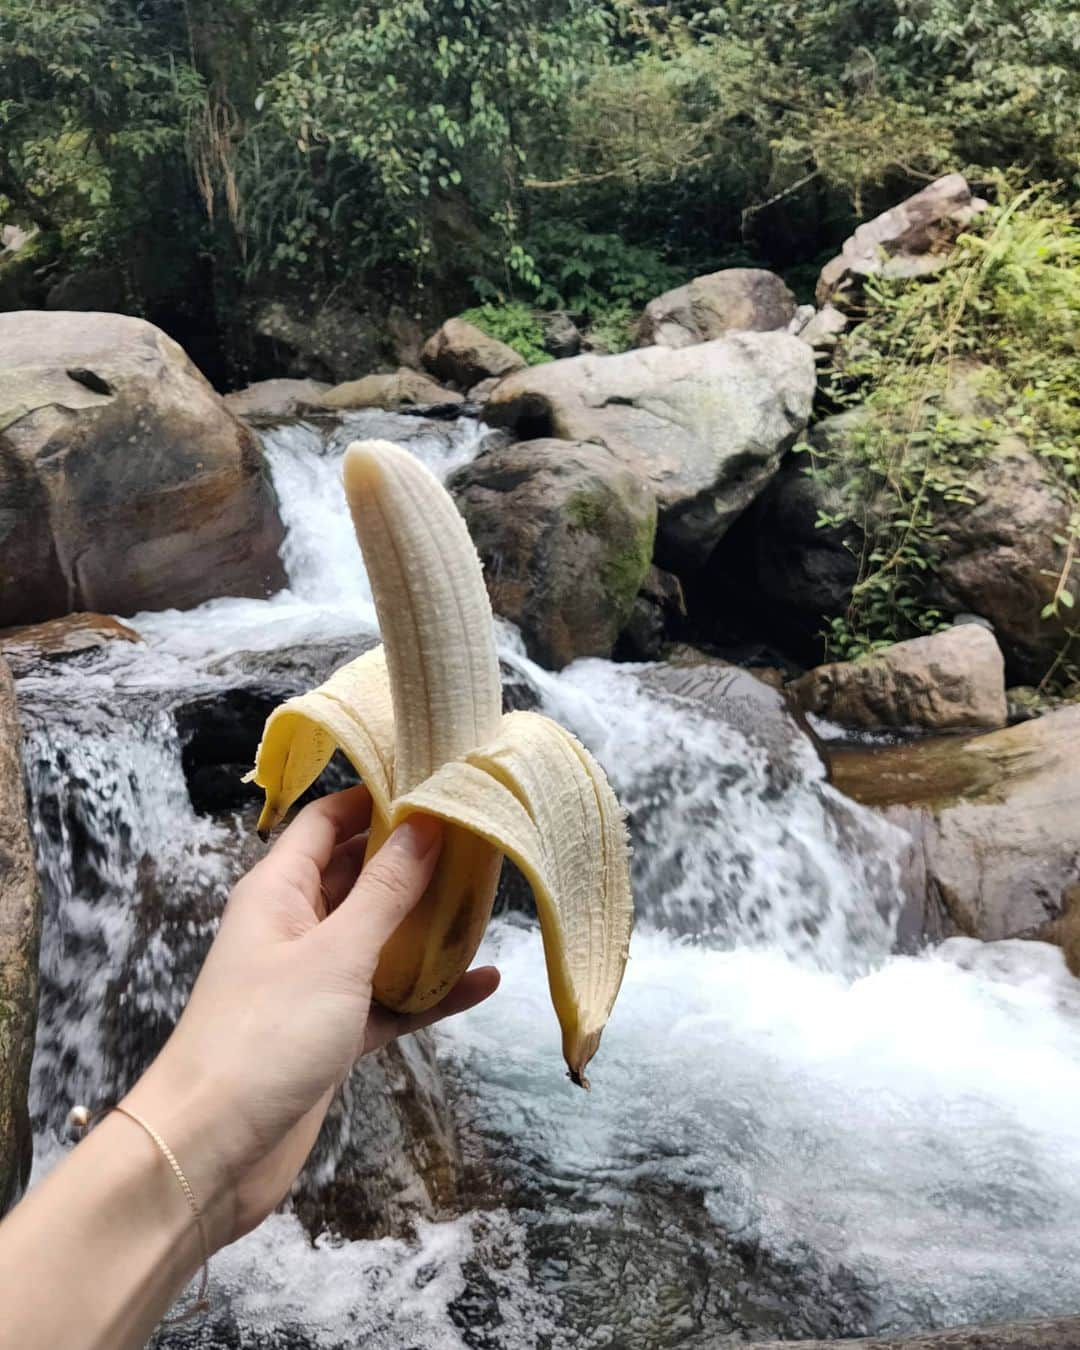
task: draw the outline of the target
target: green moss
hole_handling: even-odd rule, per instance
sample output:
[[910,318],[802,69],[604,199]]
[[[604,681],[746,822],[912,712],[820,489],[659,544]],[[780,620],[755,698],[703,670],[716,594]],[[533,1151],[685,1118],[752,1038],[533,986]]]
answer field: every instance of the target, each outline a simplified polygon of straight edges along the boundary
[[616,612],[628,616],[651,562],[655,538],[656,522],[653,515],[641,525],[629,542],[620,547],[602,567],[601,574],[606,591]]
[[582,489],[568,499],[565,509],[567,517],[576,527],[593,531],[602,521],[605,513],[604,504],[594,495]]

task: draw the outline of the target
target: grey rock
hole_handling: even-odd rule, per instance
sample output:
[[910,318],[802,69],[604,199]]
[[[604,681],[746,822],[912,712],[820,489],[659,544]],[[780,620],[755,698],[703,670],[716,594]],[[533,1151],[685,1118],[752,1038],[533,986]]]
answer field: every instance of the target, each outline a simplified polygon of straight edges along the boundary
[[557,359],[564,359],[578,355],[582,348],[582,335],[570,316],[564,313],[554,313],[543,316],[542,321],[544,329],[544,350]]
[[652,300],[646,306],[637,332],[636,345],[640,347],[651,345],[679,348],[708,341],[730,331],[766,331],[787,329],[796,312],[795,298],[780,277],[763,269],[732,268],[699,277]]
[[987,204],[973,195],[966,180],[957,172],[938,179],[918,193],[863,225],[845,242],[839,255],[828,262],[821,271],[816,292],[817,303],[823,307],[828,301],[841,305],[858,294],[862,281],[869,276],[881,276],[890,279],[915,278],[931,274],[944,266],[953,239]]
[[490,395],[482,416],[491,424],[508,427],[527,439],[554,437],[602,444],[652,488],[659,503],[658,561],[674,570],[703,563],[733,521],[765,487],[808,418],[815,387],[813,354],[802,341],[783,333],[737,333],[685,349],[651,347],[607,357],[585,356],[531,368],[505,378]]

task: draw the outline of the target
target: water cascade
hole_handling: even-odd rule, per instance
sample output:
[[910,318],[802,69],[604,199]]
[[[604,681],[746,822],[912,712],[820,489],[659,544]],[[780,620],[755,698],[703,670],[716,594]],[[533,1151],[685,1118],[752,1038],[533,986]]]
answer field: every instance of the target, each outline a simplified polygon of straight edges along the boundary
[[[368,1241],[309,1236],[297,1213],[283,1212],[215,1260],[216,1307],[202,1327],[172,1330],[160,1345],[553,1350],[714,1346],[767,1335],[834,1335],[1075,1310],[1080,1246],[1080,998],[1055,949],[1014,942],[986,948],[959,938],[920,958],[890,955],[897,904],[898,832],[831,790],[809,745],[795,748],[781,775],[762,746],[710,710],[654,689],[638,668],[583,661],[556,677],[533,666],[506,628],[502,657],[543,708],[575,730],[601,758],[632,817],[638,921],[627,979],[586,1096],[565,1083],[534,921],[511,911],[492,924],[483,954],[501,965],[505,983],[493,1002],[437,1032],[433,1048],[402,1051],[458,1137],[465,1198],[457,1214],[394,1224]],[[359,649],[375,632],[372,601],[337,482],[341,451],[358,433],[398,439],[444,475],[478,451],[482,427],[369,412],[319,426],[289,422],[264,433],[287,532],[282,552],[290,587],[269,601],[217,599],[194,611],[135,615],[143,646],[114,646],[20,681],[34,836],[46,898],[40,1023],[33,1086],[39,1172],[55,1158],[68,1105],[114,1097],[163,1040],[190,986],[231,880],[260,851],[244,809],[197,814],[183,773],[183,708],[307,645]],[[326,1187],[348,1149],[380,1148],[348,1097],[303,1189]]]

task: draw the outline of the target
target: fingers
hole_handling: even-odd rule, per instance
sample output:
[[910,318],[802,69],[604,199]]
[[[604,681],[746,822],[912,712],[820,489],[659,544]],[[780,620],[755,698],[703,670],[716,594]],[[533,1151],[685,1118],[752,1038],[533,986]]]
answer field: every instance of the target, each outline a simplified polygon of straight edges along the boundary
[[366,1029],[363,1053],[368,1053],[401,1036],[406,1035],[473,1008],[491,996],[500,985],[500,973],[495,966],[485,966],[470,970],[438,1004],[422,1013],[410,1014],[394,1014],[373,1004]]
[[319,939],[337,945],[362,967],[373,969],[383,945],[404,918],[420,900],[432,876],[441,849],[442,823],[430,816],[413,815],[393,832],[361,874],[343,902],[318,929]]
[[303,808],[270,850],[266,858],[277,866],[300,862],[302,866],[314,863],[320,873],[326,868],[337,845],[367,828],[371,818],[371,798],[365,786],[359,785],[320,799]]
[[324,918],[338,907],[354,886],[362,868],[369,836],[366,831],[338,845],[323,873],[316,911],[320,918]]

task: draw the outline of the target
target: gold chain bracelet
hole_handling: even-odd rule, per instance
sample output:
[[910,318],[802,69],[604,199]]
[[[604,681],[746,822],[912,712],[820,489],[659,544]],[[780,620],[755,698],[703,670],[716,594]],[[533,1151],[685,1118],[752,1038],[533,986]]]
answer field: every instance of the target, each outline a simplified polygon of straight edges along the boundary
[[186,1322],[195,1316],[206,1313],[210,1306],[208,1298],[210,1249],[203,1214],[196,1196],[173,1151],[158,1131],[139,1114],[122,1105],[108,1105],[93,1113],[83,1106],[75,1106],[68,1115],[69,1128],[82,1135],[111,1112],[124,1115],[140,1127],[149,1137],[166,1160],[184,1195],[199,1234],[202,1252],[202,1264],[199,1284],[194,1303],[177,1314],[161,1319],[161,1325],[174,1325]]

